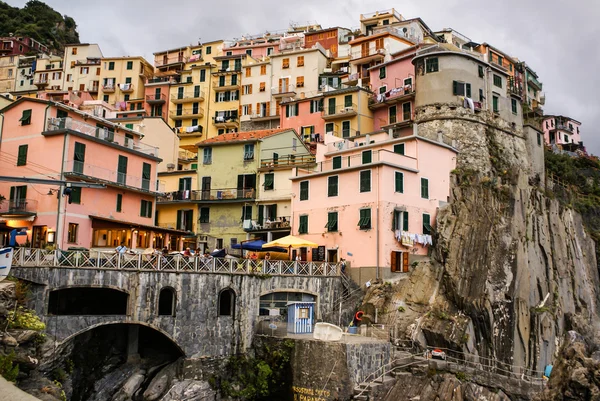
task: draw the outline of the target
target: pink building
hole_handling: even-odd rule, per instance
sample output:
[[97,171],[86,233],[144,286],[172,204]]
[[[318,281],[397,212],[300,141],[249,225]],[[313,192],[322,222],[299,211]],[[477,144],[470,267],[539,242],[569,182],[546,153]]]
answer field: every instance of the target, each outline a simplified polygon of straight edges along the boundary
[[416,51],[416,46],[397,55],[395,59],[375,66],[368,69],[373,94],[369,102],[369,108],[373,111],[374,125],[374,130],[400,130],[410,133],[410,129],[414,116],[415,82],[414,66],[411,61]]
[[318,142],[324,138],[325,130],[324,132],[325,122],[322,117],[323,99],[323,95],[313,97],[290,101],[280,104],[280,128],[286,128],[295,129],[304,140],[306,142]]
[[[387,133],[381,132],[344,141],[328,136],[324,139],[326,144],[317,146],[317,168],[311,171],[298,169],[292,180],[292,215],[293,234],[324,246],[327,260],[336,261],[343,258],[350,262],[353,277],[362,281],[376,277],[379,267],[379,277],[388,277],[394,272],[407,272],[411,263],[427,254],[438,207],[448,201],[450,182],[450,172],[455,166],[456,150],[448,146],[416,136],[393,138]],[[302,260],[312,260],[311,251],[305,250]]]
[[48,47],[33,39],[29,37],[0,37],[0,56],[23,55],[31,52],[42,53],[48,53]]
[[254,36],[253,37],[243,38],[233,43],[231,46],[223,48],[223,55],[241,55],[245,54],[258,60],[279,53],[280,35],[270,35],[266,35]]
[[569,145],[575,149],[583,146],[580,130],[581,123],[574,119],[563,116],[545,115],[543,120],[542,127],[544,135],[544,139],[546,144],[552,145],[556,144],[561,145]]
[[71,196],[63,196],[65,188],[60,186],[22,182],[0,182],[0,192],[6,199],[0,205],[0,221],[4,223],[4,231],[14,228],[27,229],[27,238],[19,237],[22,246],[27,240],[34,247],[56,246],[61,249],[72,247],[114,248],[123,241],[129,248],[161,247],[171,240],[170,236],[177,238],[183,233],[173,230],[163,230],[154,226],[155,198],[157,191],[157,165],[160,161],[157,148],[144,144],[139,133],[59,103],[27,98],[22,98],[0,111],[3,118],[0,147],[3,157],[0,161],[2,175],[16,177],[52,179],[82,183],[105,184],[105,189],[71,187]]
[[146,115],[154,117],[161,117],[163,120],[168,121],[168,116],[170,100],[169,98],[170,94],[170,88],[174,80],[168,77],[154,77],[146,81],[145,90],[144,94],[145,98],[144,108],[146,112]]

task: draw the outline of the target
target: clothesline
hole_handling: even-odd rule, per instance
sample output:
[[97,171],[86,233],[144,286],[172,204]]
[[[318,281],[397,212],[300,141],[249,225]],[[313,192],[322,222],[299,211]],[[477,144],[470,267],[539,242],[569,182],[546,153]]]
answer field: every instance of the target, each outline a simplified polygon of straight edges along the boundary
[[432,240],[432,236],[427,234],[417,234],[406,232],[407,231],[395,230],[395,238],[405,246],[412,247],[415,243],[420,244],[425,246],[433,244]]

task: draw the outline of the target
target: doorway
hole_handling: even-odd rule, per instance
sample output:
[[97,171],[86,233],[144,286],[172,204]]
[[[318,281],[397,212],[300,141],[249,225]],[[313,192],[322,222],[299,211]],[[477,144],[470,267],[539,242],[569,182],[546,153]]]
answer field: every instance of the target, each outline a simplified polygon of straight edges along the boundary
[[33,226],[32,237],[32,247],[37,249],[44,248],[46,244],[47,230],[47,226],[43,225],[45,226]]
[[328,249],[327,252],[327,261],[330,263],[337,263],[338,261],[338,250],[336,249]]

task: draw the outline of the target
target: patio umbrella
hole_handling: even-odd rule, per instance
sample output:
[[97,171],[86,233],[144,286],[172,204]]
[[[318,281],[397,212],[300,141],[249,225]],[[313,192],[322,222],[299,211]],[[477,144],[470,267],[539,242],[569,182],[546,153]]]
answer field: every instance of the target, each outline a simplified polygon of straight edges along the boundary
[[318,247],[318,244],[301,238],[290,235],[287,236],[270,242],[263,245],[263,249],[269,247],[284,247],[289,249],[290,260],[292,257],[291,248],[313,248]]
[[278,247],[264,247],[265,241],[261,240],[252,241],[241,243],[236,244],[231,247],[234,249],[240,249],[252,251],[277,252],[286,252],[287,250],[286,248]]

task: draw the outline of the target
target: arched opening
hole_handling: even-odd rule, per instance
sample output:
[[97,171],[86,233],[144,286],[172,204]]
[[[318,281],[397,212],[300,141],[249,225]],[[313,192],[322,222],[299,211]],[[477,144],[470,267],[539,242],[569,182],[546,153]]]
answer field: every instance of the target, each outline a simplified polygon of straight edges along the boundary
[[50,291],[49,295],[48,314],[53,315],[126,315],[129,295],[125,292],[109,288],[73,287]]
[[316,302],[316,296],[311,294],[299,292],[271,292],[260,297],[259,308],[259,316],[287,316],[287,304],[291,302]]
[[230,288],[222,290],[219,294],[218,307],[218,316],[234,316],[235,312],[235,300],[236,296],[234,291]]
[[158,304],[158,315],[163,316],[175,316],[175,311],[176,301],[175,290],[169,287],[165,287],[160,290]]

